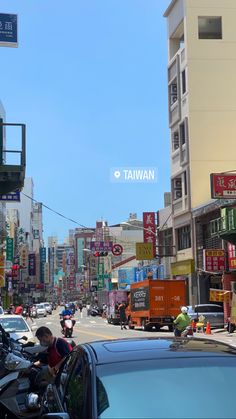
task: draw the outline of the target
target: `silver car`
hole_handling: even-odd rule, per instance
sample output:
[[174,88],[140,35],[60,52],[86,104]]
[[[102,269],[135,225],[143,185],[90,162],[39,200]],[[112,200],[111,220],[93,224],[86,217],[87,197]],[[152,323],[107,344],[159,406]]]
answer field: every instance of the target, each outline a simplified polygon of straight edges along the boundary
[[196,307],[188,306],[188,314],[191,318],[193,320],[198,320],[200,315],[204,316],[205,318],[204,323],[209,322],[212,327],[219,328],[224,328],[224,316],[223,307],[217,304],[200,304],[194,306]]
[[46,306],[45,308],[44,304],[40,303],[42,304],[36,304],[36,306],[37,316],[41,316],[46,317],[47,315]]

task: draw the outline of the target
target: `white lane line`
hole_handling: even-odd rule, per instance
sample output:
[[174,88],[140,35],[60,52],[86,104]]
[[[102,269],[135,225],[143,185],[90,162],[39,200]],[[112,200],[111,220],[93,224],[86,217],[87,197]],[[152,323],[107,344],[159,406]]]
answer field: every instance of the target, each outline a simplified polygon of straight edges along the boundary
[[46,325],[48,325],[52,324],[52,322],[46,322]]
[[90,321],[90,323],[94,324],[95,323],[97,322],[95,321]]

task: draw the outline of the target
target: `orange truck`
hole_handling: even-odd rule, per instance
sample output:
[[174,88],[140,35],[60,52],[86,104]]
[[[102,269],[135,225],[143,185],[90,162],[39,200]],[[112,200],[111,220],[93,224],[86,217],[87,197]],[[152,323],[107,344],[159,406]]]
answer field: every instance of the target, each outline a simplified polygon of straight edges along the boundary
[[187,304],[186,301],[186,293],[187,289],[185,280],[176,280],[172,279],[160,280],[154,280],[146,279],[143,281],[132,283],[130,288],[129,303],[126,312],[128,320],[129,328],[132,329],[136,327],[142,328],[142,330],[150,330],[154,327],[158,330],[163,326],[168,326],[170,331],[173,331],[173,320],[180,312],[180,307]]

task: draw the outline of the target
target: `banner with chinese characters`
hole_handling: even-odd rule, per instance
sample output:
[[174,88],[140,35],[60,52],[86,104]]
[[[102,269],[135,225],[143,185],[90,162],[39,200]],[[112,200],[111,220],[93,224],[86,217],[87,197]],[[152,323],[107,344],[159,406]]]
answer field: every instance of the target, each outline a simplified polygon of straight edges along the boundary
[[227,244],[228,258],[228,263],[229,269],[236,270],[236,252],[235,245],[232,244],[228,242]]
[[13,251],[13,242],[14,242],[13,238],[7,237],[6,240],[6,260],[9,261],[13,261],[13,255],[14,257],[13,253],[14,249]]
[[223,272],[225,269],[225,254],[224,250],[220,249],[204,249],[203,252],[203,258],[204,270],[210,272]]
[[210,289],[209,301],[216,302],[223,302],[230,303],[231,291],[225,290],[214,289]]
[[28,249],[26,245],[24,245],[20,247],[20,265],[24,268],[28,267]]
[[157,256],[156,255],[156,231],[155,216],[155,212],[143,212],[143,237],[144,243],[152,243],[153,245],[153,257]]
[[30,253],[28,257],[29,261],[29,266],[28,268],[29,276],[35,276],[36,274],[36,258],[34,253]]

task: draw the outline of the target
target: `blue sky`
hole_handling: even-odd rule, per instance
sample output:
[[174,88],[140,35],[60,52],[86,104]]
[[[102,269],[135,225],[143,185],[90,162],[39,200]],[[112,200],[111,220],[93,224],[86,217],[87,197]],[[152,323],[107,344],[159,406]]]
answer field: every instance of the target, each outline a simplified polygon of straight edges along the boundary
[[[111,224],[126,220],[130,212],[136,212],[140,218],[143,211],[155,211],[163,206],[163,194],[170,189],[170,171],[168,115],[167,110],[167,45],[166,22],[163,14],[171,0],[72,0],[68,2],[33,0],[2,0],[0,13],[18,13],[19,25],[19,48],[1,48],[1,69],[0,98],[5,108],[8,122],[21,122],[27,124],[27,176],[34,177],[34,198],[86,226],[94,226],[97,219],[103,218]],[[112,183],[109,170],[114,167],[158,167],[158,183]],[[44,210],[44,237],[57,233],[60,239],[67,235],[68,229],[77,226]]]

